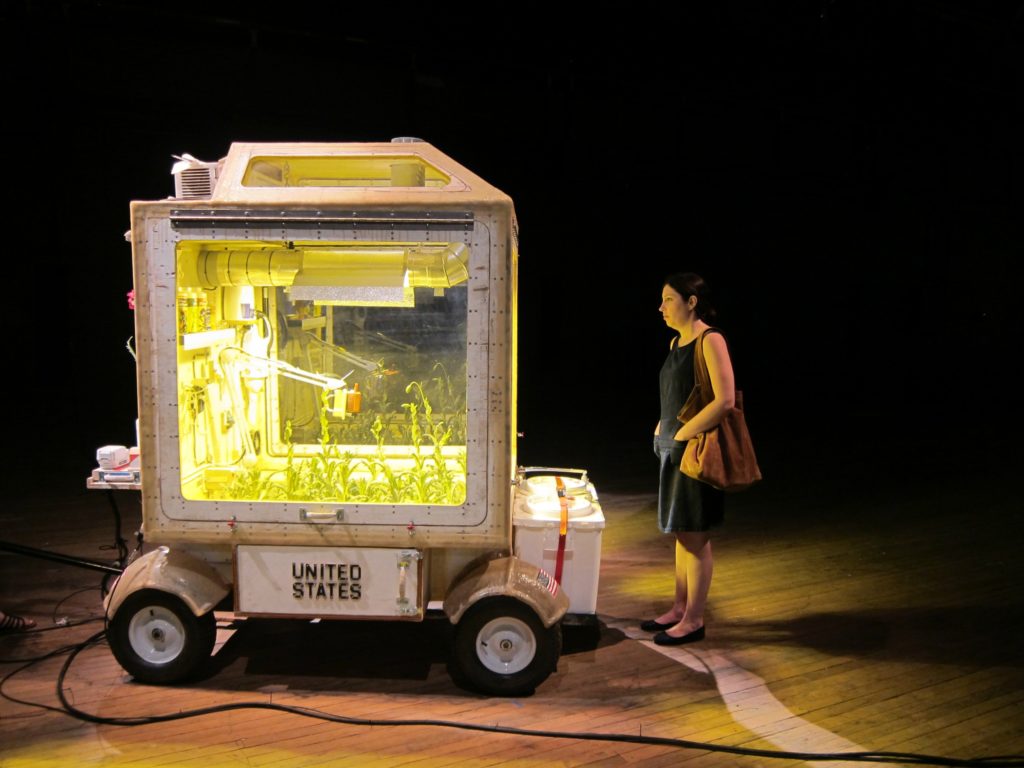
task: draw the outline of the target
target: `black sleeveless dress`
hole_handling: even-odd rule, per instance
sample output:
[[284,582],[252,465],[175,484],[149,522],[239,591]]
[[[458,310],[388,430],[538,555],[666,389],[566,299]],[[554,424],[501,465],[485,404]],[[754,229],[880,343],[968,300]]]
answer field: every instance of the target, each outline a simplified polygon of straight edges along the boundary
[[[654,448],[660,464],[660,477],[658,507],[659,527],[663,533],[707,531],[721,526],[724,520],[724,492],[684,475],[679,468],[686,443],[674,440],[674,436],[681,425],[675,417],[688,398],[694,385],[694,352],[696,339],[680,347],[675,340],[660,373],[661,410],[659,435],[654,438]],[[716,328],[709,333],[720,333]]]

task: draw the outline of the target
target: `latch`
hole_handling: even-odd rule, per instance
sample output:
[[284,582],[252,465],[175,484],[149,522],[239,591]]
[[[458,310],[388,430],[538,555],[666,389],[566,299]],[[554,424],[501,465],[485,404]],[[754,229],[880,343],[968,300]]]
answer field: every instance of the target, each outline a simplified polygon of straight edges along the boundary
[[411,605],[407,594],[408,573],[410,568],[424,556],[419,550],[401,550],[397,563],[399,572],[398,589],[398,595],[396,602],[399,612],[404,615],[418,615],[418,608],[415,604]]

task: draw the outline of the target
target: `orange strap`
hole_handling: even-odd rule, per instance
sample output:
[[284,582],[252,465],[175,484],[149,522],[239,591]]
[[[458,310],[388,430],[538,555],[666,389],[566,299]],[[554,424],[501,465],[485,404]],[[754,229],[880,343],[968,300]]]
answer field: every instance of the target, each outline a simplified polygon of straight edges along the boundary
[[568,524],[568,514],[569,504],[564,483],[561,476],[556,475],[555,480],[560,506],[560,521],[559,538],[554,579],[561,585],[562,579]]

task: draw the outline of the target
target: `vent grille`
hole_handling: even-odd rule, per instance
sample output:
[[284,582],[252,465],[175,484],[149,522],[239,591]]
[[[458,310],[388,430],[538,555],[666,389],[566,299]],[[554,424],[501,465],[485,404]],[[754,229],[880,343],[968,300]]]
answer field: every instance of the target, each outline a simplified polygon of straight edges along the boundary
[[200,168],[187,169],[175,176],[175,196],[180,199],[211,199],[216,179],[215,168]]
[[172,174],[175,186],[175,199],[208,199],[212,198],[221,164],[217,162],[203,162],[188,154],[184,154],[180,156],[174,156],[177,161],[172,168]]

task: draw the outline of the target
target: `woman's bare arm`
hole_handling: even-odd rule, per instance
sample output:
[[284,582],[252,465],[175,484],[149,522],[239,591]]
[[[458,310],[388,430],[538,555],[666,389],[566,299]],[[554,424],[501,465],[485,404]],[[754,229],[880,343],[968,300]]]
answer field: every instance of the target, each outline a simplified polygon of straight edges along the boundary
[[697,435],[714,427],[720,422],[727,410],[735,406],[735,390],[733,370],[725,338],[719,333],[709,333],[704,336],[703,351],[714,395],[714,399],[676,432],[675,439],[682,441],[691,439]]

